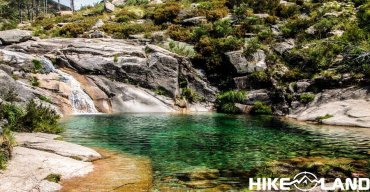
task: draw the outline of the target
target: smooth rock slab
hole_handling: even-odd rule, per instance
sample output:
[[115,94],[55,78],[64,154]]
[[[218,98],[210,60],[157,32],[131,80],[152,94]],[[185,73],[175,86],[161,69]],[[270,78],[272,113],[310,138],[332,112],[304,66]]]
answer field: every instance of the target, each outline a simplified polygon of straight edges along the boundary
[[13,192],[36,191],[55,191],[61,188],[60,184],[48,182],[44,180],[49,174],[60,174],[62,179],[68,179],[74,177],[83,176],[94,170],[91,162],[83,162],[51,153],[22,147],[15,147],[13,153],[13,158],[8,163],[7,170],[0,172],[0,192]]
[[63,141],[55,140],[58,136],[49,134],[39,133],[16,133],[15,136],[18,145],[29,148],[44,151],[51,152],[62,156],[80,160],[85,161],[92,161],[101,158],[101,155],[92,149],[75,144]]
[[7,45],[11,44],[18,43],[30,40],[32,37],[32,32],[30,31],[15,29],[12,30],[0,31],[0,40],[3,45]]
[[314,121],[318,118],[328,115],[334,116],[333,117],[323,120],[323,124],[347,126],[370,127],[370,102],[363,100],[345,100],[341,101],[335,101],[326,103],[316,106],[310,106],[293,116],[299,120],[304,121]]

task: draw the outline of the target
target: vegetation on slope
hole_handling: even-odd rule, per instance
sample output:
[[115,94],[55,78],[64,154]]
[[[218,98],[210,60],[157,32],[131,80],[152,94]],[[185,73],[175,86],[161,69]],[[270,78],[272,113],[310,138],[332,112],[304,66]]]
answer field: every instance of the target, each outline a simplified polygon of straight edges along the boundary
[[[313,0],[309,1],[295,0],[282,1],[278,0],[214,0],[208,1],[196,0],[166,1],[162,4],[153,4],[148,1],[139,1],[135,0],[118,7],[112,12],[105,11],[104,3],[86,7],[71,15],[37,17],[32,25],[26,28],[33,30],[34,34],[42,38],[53,37],[89,37],[90,32],[96,30],[114,38],[138,38],[131,36],[140,34],[143,38],[148,39],[178,54],[189,57],[193,60],[193,65],[204,70],[210,82],[222,91],[226,91],[237,88],[235,78],[243,76],[249,84],[247,89],[269,89],[283,94],[276,98],[274,102],[282,101],[308,103],[312,101],[313,95],[325,88],[333,88],[350,85],[358,85],[368,82],[370,75],[370,48],[369,17],[370,2],[366,0]],[[265,61],[267,69],[240,74],[225,53],[241,50],[246,59],[253,59],[255,53],[262,52],[266,55]],[[305,94],[294,96],[285,93],[291,84],[301,80],[306,80],[313,82]],[[291,48],[279,52],[276,48],[276,44],[288,42],[294,42]],[[104,25],[91,29],[98,20],[104,21]]]
[[17,95],[10,91],[9,93],[5,94],[0,94],[2,99],[0,103],[0,169],[4,169],[6,167],[6,163],[11,156],[12,147],[14,144],[14,140],[11,132],[34,132],[55,133],[59,133],[63,130],[58,123],[60,116],[53,110],[45,106],[36,103],[35,101],[31,100],[23,107],[16,103]]

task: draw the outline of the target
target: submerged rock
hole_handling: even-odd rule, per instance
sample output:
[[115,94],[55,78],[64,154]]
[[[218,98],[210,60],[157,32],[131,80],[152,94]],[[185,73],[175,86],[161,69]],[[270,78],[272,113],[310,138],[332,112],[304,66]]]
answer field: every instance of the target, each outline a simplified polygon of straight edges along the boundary
[[213,180],[219,178],[220,176],[219,170],[215,169],[211,169],[204,167],[197,167],[192,169],[191,169],[178,173],[175,174],[177,178],[183,181],[190,181],[207,180]]
[[151,191],[153,176],[151,163],[149,159],[105,150],[98,150],[98,152],[102,154],[104,158],[93,162],[94,167],[94,171],[83,177],[69,179],[61,181],[62,187],[61,192],[82,191],[109,191],[126,192],[133,191],[138,192]]

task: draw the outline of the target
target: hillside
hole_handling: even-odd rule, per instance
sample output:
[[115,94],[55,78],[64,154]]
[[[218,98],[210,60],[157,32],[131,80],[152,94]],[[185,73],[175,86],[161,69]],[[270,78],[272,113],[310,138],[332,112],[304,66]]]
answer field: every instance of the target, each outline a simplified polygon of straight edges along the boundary
[[[370,5],[368,1],[282,1],[278,0],[260,1],[250,1],[214,0],[212,1],[128,1],[124,3],[117,1],[101,3],[93,7],[86,7],[72,15],[54,16],[36,19],[31,26],[27,26],[23,29],[32,30],[34,35],[43,39],[59,37],[70,38],[97,38],[130,39],[137,45],[156,45],[185,58],[191,62],[191,66],[201,71],[202,78],[206,78],[210,85],[217,88],[217,98],[212,100],[199,90],[194,90],[187,79],[177,78],[178,85],[169,86],[168,82],[162,86],[148,83],[144,80],[136,69],[126,68],[123,60],[122,73],[110,76],[113,80],[138,85],[175,100],[179,97],[191,103],[211,101],[219,112],[289,115],[299,119],[335,124],[343,124],[361,126],[368,126],[367,115],[358,117],[347,112],[360,106],[368,106],[367,100],[368,94],[367,87],[370,75],[369,56],[370,49],[369,26],[369,11]],[[342,103],[334,111],[324,110],[327,104],[344,100],[356,100]],[[121,63],[121,52],[111,58],[115,62]],[[145,69],[148,77],[154,69]],[[78,67],[76,71],[85,76],[86,71],[80,71]],[[19,45],[26,51],[28,45]],[[88,72],[95,74],[101,68]],[[8,49],[17,51],[16,46]],[[104,70],[98,74],[108,74]],[[83,62],[93,62],[91,59]],[[97,57],[93,53],[90,57]]]
[[[19,2],[21,3],[21,7],[22,21],[25,22],[29,22],[46,15],[46,11],[45,6],[41,0],[28,1],[24,0],[18,1],[4,0],[0,0],[0,30],[12,29],[15,28],[20,21]],[[52,0],[47,0],[47,14],[55,14],[58,10],[58,3]],[[69,10],[69,7],[61,4],[60,6],[61,10]]]

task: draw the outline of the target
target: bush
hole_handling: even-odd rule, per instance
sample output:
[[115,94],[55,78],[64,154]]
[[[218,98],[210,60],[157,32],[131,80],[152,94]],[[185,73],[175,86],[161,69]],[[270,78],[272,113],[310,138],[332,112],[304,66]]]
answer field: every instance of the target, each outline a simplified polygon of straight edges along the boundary
[[229,10],[228,9],[225,5],[225,1],[223,0],[215,0],[211,1],[205,2],[200,2],[198,6],[197,5],[196,15],[205,16],[210,21],[216,21],[224,17],[228,14]]
[[177,25],[170,25],[167,30],[168,35],[173,39],[177,41],[186,42],[191,42],[192,40],[192,32],[191,28],[187,28]]
[[59,33],[61,36],[66,37],[71,37],[76,38],[80,35],[84,33],[84,32],[89,30],[91,27],[90,25],[79,23],[70,23],[64,26],[63,26]]
[[116,18],[115,19],[116,22],[127,22],[131,20],[140,19],[141,17],[141,15],[140,15],[134,11],[130,11],[129,9],[122,9],[120,10],[116,13],[115,14]]
[[279,0],[228,0],[228,3],[227,3],[229,7],[240,6],[238,5],[244,4],[249,5],[247,6],[251,8],[257,13],[264,13],[268,12],[269,13],[274,14],[277,7],[279,6],[280,2]]
[[125,3],[125,5],[142,5],[150,3],[149,2],[149,0],[127,0]]
[[9,159],[11,158],[12,154],[12,148],[15,143],[14,138],[9,128],[4,127],[3,130],[2,134],[0,134],[0,170],[2,170],[6,168],[6,164]]
[[38,105],[32,100],[27,103],[26,109],[26,113],[22,116],[21,121],[22,127],[19,126],[17,131],[36,132],[57,133],[58,133],[62,132],[62,128],[58,125],[58,121],[60,117],[55,111],[49,108],[42,105]]
[[159,25],[168,22],[173,22],[177,17],[177,16],[180,12],[181,8],[179,3],[177,2],[166,2],[165,4],[157,6],[152,13],[149,13],[149,17],[153,20],[155,24]]
[[322,124],[324,120],[329,119],[335,116],[328,114],[324,115],[326,116],[322,116],[318,117],[315,119],[316,121],[317,122],[321,124]]
[[138,24],[132,23],[134,24],[129,23],[131,24],[123,23],[124,24],[111,23],[107,23],[109,24],[105,24],[102,28],[105,32],[110,34],[114,36],[116,38],[128,38],[129,36],[130,35],[142,33],[149,33],[155,31],[157,31],[159,28],[153,25],[152,23]]
[[41,84],[40,83],[37,77],[32,76],[30,80],[31,81],[31,85],[37,87]]
[[258,101],[254,103],[251,113],[257,115],[268,115],[272,114],[272,108],[264,103],[259,101]]
[[181,96],[191,103],[195,102],[199,100],[200,100],[200,99],[196,92],[195,93],[192,89],[188,88],[183,88],[181,91]]
[[258,39],[256,38],[251,38],[246,44],[244,50],[244,55],[247,57],[251,55],[256,52],[256,51],[262,47]]
[[41,61],[35,59],[33,60],[32,61],[32,62],[34,66],[34,72],[36,72],[40,71],[43,67],[42,63],[41,62]]
[[358,19],[360,23],[360,25],[368,30],[370,30],[370,2],[365,3],[367,4],[362,5],[359,9],[358,13],[357,14]]
[[61,175],[59,174],[50,174],[43,180],[46,180],[50,182],[58,183],[61,179]]
[[241,111],[235,105],[235,103],[240,103],[244,101],[246,97],[246,93],[242,91],[237,91],[233,90],[235,91],[230,91],[224,92],[218,95],[216,100],[216,104],[215,104],[217,111],[221,112],[234,114],[236,113],[240,113]]
[[180,42],[170,41],[169,44],[169,49],[170,51],[180,55],[183,56],[191,58],[195,56],[195,52],[191,47],[186,45],[187,44],[181,44]]
[[47,107],[40,105],[38,105],[32,100],[27,103],[25,110],[14,104],[0,104],[0,119],[6,119],[8,122],[7,128],[8,126],[11,131],[34,132],[57,133],[60,133],[63,129],[58,125],[59,115],[53,110]]
[[315,97],[315,95],[311,93],[305,93],[301,94],[299,99],[300,101],[301,102],[305,104],[307,104],[313,101],[314,101]]

